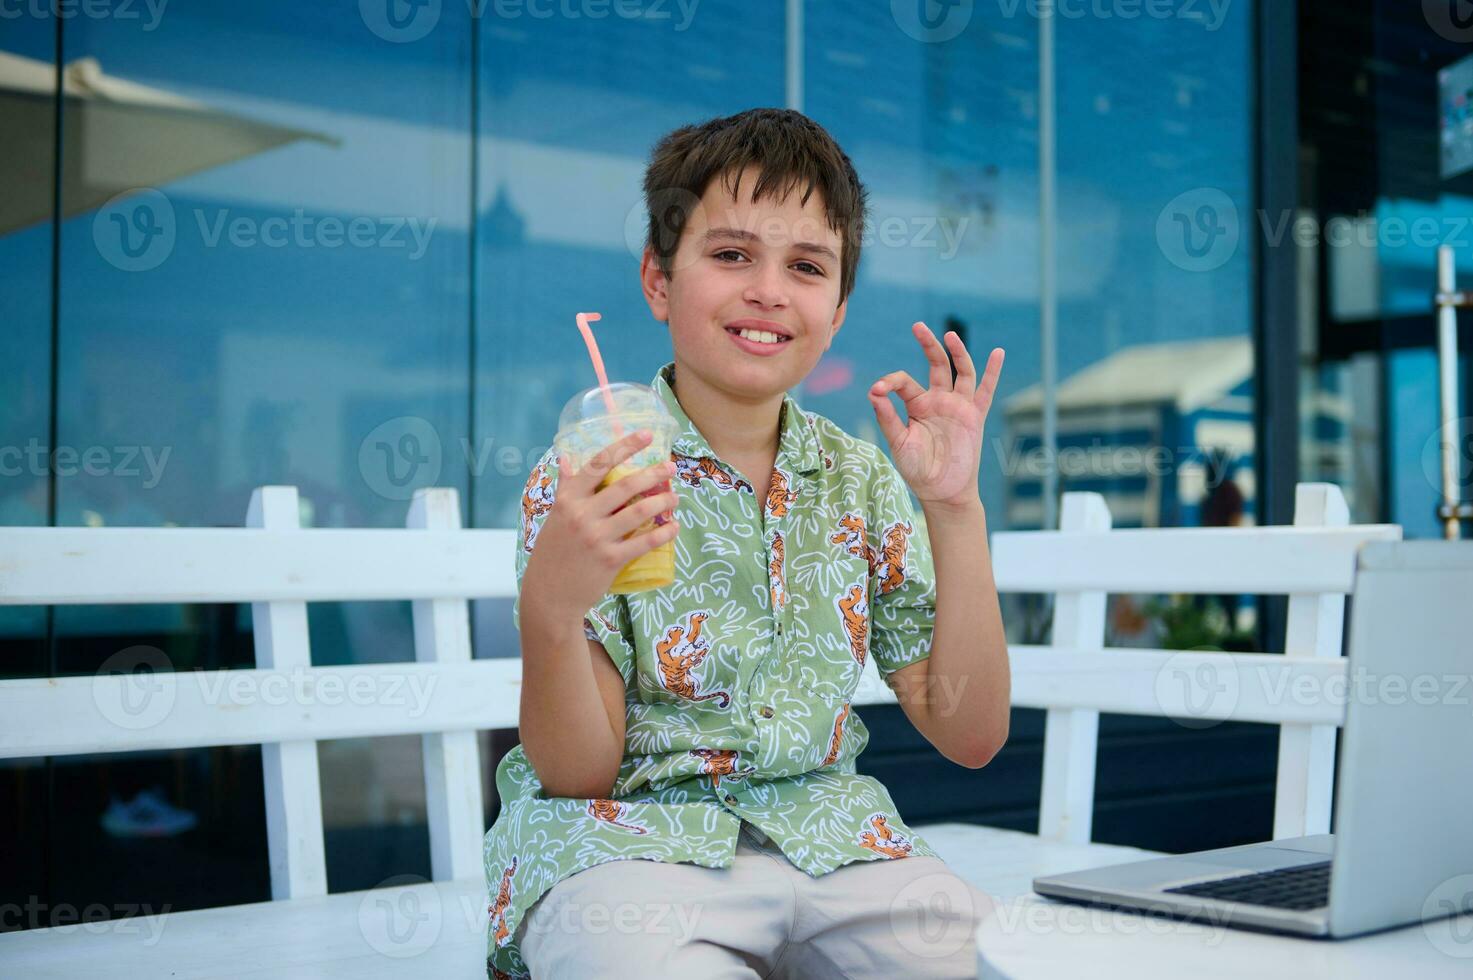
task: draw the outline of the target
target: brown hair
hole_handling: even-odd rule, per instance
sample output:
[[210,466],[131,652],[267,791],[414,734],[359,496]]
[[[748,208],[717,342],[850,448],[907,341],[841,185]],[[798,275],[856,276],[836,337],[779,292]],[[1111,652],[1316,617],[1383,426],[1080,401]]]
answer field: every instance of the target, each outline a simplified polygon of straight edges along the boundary
[[647,247],[651,247],[665,276],[673,275],[673,260],[687,220],[714,177],[721,177],[736,197],[742,171],[753,165],[761,170],[751,197],[752,201],[770,195],[781,198],[802,185],[801,202],[805,204],[815,188],[821,194],[829,226],[840,235],[840,301],[849,295],[854,285],[864,229],[867,195],[848,156],[818,123],[793,109],[755,108],[734,115],[676,129],[657,141],[642,183],[648,212]]

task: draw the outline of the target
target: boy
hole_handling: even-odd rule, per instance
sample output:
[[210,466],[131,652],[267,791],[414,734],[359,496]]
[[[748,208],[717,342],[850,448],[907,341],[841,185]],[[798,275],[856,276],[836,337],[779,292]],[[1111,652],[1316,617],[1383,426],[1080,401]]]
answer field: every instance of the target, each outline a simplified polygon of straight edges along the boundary
[[[869,656],[917,728],[952,762],[981,768],[1007,739],[1010,678],[977,481],[984,424],[1003,359],[994,349],[981,382],[959,338],[912,327],[931,365],[929,391],[900,370],[879,379],[869,396],[896,463],[785,394],[811,371],[842,325],[857,269],[866,195],[848,158],[817,123],[792,110],[757,109],[671,132],[656,145],[643,183],[651,219],[640,279],[654,318],[668,324],[675,355],[651,384],[679,423],[671,458],[597,490],[600,479],[648,440],[632,432],[574,473],[550,450],[534,468],[525,491],[516,565],[520,590],[514,612],[522,643],[521,743],[497,767],[502,812],[485,839],[490,905],[488,969],[495,976],[973,976],[974,928],[991,903],[950,871],[927,842],[903,823],[885,787],[854,769],[869,734],[849,703]],[[606,592],[624,562],[674,539],[677,580],[669,587],[621,596]],[[624,541],[644,520],[673,508],[676,520]],[[895,390],[910,417],[902,424],[887,396]],[[906,487],[922,502],[922,526]]]

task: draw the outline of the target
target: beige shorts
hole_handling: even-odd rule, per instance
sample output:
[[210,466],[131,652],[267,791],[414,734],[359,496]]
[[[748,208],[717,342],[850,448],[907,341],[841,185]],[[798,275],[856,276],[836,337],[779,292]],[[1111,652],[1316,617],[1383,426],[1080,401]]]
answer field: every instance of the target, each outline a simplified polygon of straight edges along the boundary
[[954,874],[940,858],[925,856],[851,863],[814,879],[796,867],[754,827],[743,821],[733,864],[725,869],[639,859],[610,861],[573,874],[543,894],[520,923],[515,938],[534,980],[548,978],[637,977],[644,980],[667,978],[967,978],[976,976],[975,930],[994,902]]

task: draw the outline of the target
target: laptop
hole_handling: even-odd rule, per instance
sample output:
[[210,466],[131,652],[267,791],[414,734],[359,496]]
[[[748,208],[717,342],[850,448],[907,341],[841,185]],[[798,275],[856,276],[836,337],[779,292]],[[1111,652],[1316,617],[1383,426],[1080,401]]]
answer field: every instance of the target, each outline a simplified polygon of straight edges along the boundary
[[1473,876],[1473,859],[1473,541],[1368,542],[1358,550],[1350,620],[1347,685],[1326,692],[1347,704],[1337,772],[1333,833],[1283,839],[1034,878],[1034,891],[1051,898],[1156,913],[1252,930],[1337,939],[1473,911]]

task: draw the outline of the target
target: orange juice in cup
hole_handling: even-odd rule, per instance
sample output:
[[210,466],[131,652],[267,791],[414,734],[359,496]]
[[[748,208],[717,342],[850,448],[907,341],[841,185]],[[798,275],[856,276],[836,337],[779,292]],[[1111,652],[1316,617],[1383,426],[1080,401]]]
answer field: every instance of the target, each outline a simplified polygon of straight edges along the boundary
[[[677,423],[654,390],[643,384],[620,382],[581,391],[563,408],[554,442],[559,452],[578,470],[598,452],[635,430],[646,429],[653,433],[652,441],[613,468],[599,484],[601,489],[632,473],[669,460]],[[627,594],[667,586],[675,581],[674,541],[668,541],[623,565],[608,591],[614,594]],[[656,515],[625,536],[625,540],[649,532],[672,521],[672,513],[667,511]],[[629,502],[667,492],[666,486],[656,485]]]

